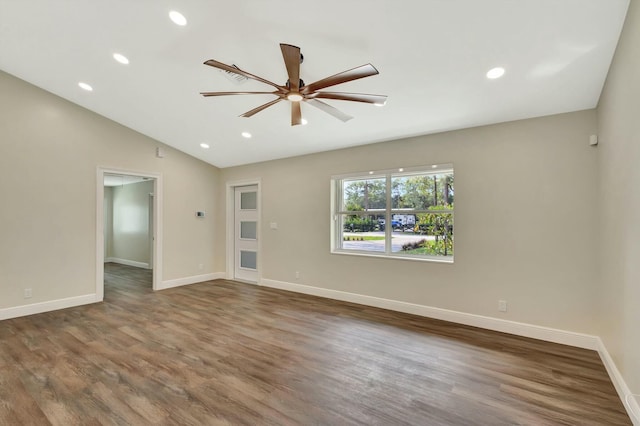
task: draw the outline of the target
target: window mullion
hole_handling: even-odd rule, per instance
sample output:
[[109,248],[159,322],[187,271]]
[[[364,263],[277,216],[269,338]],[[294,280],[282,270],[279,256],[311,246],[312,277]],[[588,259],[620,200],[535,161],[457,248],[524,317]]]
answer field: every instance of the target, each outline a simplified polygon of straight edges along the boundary
[[391,175],[387,174],[385,179],[386,189],[386,198],[385,221],[385,254],[390,255],[392,252],[392,231],[393,229],[391,219],[391,202],[392,198],[391,191]]

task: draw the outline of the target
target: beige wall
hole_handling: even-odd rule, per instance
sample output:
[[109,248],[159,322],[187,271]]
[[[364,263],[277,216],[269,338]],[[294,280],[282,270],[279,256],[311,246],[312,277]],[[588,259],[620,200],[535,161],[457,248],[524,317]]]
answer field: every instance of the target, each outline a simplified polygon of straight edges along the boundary
[[[149,212],[150,194],[154,193],[154,181],[146,181],[137,183],[118,186],[112,188],[112,204],[110,245],[112,248],[108,257],[149,264],[151,255],[150,251]],[[108,227],[105,219],[105,228]]]
[[[597,246],[596,149],[588,145],[589,135],[596,132],[595,110],[587,111],[464,130],[221,170],[224,181],[262,178],[263,264],[262,278],[309,285],[517,321],[579,332],[595,333],[598,320],[594,315],[597,291]],[[335,174],[451,162],[455,165],[456,199],[455,264],[447,264],[381,259],[330,254],[330,177]],[[504,314],[497,311],[498,299],[508,300],[510,310]],[[268,229],[269,222],[278,222],[278,230]],[[300,280],[295,280],[295,271],[300,271]]]
[[601,263],[601,291],[599,298],[602,302],[602,321],[601,336],[631,390],[640,394],[640,78],[640,56],[637,51],[640,44],[640,5],[638,0],[632,0],[622,35],[605,86],[598,108],[598,121],[600,141],[598,149],[599,183],[598,205],[600,209],[601,250],[599,254]]
[[[164,180],[163,227],[164,244],[163,279],[170,280],[219,271],[215,269],[215,214],[210,214],[206,220],[195,219],[195,210],[215,211],[219,179],[219,169],[165,146],[166,158],[155,158],[155,149],[158,142],[6,74],[0,73],[0,190],[2,201],[0,213],[0,309],[95,293],[96,259],[96,172],[98,166],[161,174]],[[23,299],[23,288],[33,288],[32,299]],[[199,263],[204,265],[203,271],[198,269]]]

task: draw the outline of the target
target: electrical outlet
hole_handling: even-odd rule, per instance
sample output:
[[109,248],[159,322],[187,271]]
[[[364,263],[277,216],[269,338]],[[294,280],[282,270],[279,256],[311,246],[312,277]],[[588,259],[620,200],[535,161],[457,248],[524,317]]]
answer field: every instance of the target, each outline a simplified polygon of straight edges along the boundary
[[32,289],[30,288],[25,288],[24,291],[24,298],[31,298],[32,296]]
[[498,310],[501,312],[507,312],[507,301],[505,300],[499,300],[498,305]]
[[300,273],[301,272],[297,271],[295,273],[295,278],[298,279],[300,278]]

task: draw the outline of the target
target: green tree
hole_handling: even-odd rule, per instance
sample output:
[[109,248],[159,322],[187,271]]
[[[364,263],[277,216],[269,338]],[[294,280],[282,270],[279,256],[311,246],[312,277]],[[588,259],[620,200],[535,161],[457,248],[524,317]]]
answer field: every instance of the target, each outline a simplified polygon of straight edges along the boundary
[[365,211],[371,209],[382,209],[386,208],[386,190],[385,179],[372,179],[370,180],[358,180],[345,182],[344,193],[344,205],[346,210],[351,211]]
[[[432,244],[435,254],[448,255],[452,254],[453,250],[453,213],[435,213],[424,213],[418,215],[418,221],[413,231],[425,235],[430,235],[436,237]],[[449,205],[432,206],[427,210],[453,210],[453,204]]]

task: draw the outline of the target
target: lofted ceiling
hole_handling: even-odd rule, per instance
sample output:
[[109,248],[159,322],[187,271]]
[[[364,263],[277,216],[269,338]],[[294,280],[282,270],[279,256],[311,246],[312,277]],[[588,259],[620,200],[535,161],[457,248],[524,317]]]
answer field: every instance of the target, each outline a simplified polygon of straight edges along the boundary
[[[322,2],[273,0],[214,1],[208,0],[120,0],[98,1],[74,0],[0,0],[0,69],[220,168],[480,125],[592,108],[597,104],[623,24],[629,0],[328,0]],[[355,118],[345,123],[303,102],[302,114],[309,124],[291,127],[288,100],[246,119],[239,115],[275,98],[271,94],[204,98],[199,91],[269,91],[273,88],[252,80],[241,83],[202,62],[211,58],[283,85],[288,78],[278,43],[300,45],[304,58],[300,73],[306,84],[365,63],[372,63],[381,74],[336,86],[330,90],[389,95],[385,107],[346,101],[326,101]],[[170,10],[180,11],[187,19],[186,26],[178,26],[169,19]],[[503,66],[505,75],[492,81],[486,77],[487,70]],[[114,52],[126,56],[130,62],[124,66],[113,59]],[[80,81],[92,85],[92,93],[77,86]],[[250,140],[241,136],[242,131],[252,133]]]

